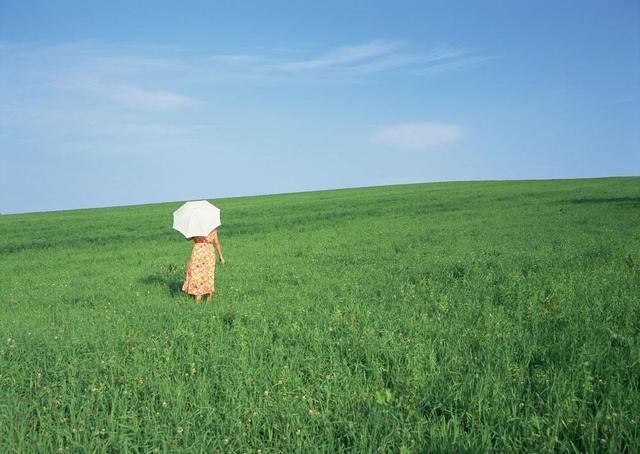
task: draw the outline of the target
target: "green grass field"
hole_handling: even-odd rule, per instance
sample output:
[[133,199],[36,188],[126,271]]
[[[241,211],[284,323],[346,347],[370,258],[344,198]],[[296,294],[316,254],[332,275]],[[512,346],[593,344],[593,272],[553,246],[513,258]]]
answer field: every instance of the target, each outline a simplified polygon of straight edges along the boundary
[[440,183],[211,200],[223,210],[220,238],[227,264],[217,268],[215,303],[198,305],[179,291],[191,244],[171,229],[172,211],[182,203],[0,216],[0,452],[318,452],[577,451],[638,452],[640,445],[640,177],[579,180]]

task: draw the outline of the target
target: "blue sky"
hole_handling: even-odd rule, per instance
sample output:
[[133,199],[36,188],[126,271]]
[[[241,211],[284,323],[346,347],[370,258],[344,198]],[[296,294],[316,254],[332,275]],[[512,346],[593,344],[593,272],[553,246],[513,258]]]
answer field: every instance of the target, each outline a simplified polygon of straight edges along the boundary
[[0,10],[0,213],[10,213],[119,205],[400,183],[458,180],[574,178],[640,174],[640,3],[634,0],[590,1],[254,1],[195,2],[153,1],[56,1],[2,0]]

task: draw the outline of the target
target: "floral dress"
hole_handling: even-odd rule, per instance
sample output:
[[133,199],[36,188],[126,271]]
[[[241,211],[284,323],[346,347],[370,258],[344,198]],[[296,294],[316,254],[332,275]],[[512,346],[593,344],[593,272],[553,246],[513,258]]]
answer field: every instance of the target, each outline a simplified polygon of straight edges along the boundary
[[213,246],[213,230],[206,238],[204,242],[196,242],[193,246],[190,258],[186,267],[186,276],[181,290],[191,295],[205,295],[214,293],[214,282],[216,255]]

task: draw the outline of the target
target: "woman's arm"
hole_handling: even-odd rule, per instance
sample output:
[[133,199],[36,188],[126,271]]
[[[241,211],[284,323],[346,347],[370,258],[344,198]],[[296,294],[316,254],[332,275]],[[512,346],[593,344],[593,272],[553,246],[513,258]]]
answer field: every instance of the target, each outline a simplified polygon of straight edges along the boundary
[[216,250],[220,259],[221,264],[225,265],[225,261],[222,252],[220,244],[218,238],[218,233],[216,229],[213,233],[213,243]]

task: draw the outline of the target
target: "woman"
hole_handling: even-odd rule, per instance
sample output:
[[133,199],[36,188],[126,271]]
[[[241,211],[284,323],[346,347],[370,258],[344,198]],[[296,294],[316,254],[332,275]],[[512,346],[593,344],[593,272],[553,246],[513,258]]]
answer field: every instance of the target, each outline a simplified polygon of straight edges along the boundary
[[189,261],[186,268],[186,275],[182,290],[186,293],[195,296],[196,303],[200,303],[202,295],[207,295],[207,301],[209,301],[214,291],[214,282],[216,255],[214,249],[216,249],[221,263],[223,266],[225,262],[218,239],[217,229],[213,229],[207,237],[198,236],[190,238],[194,243]]

